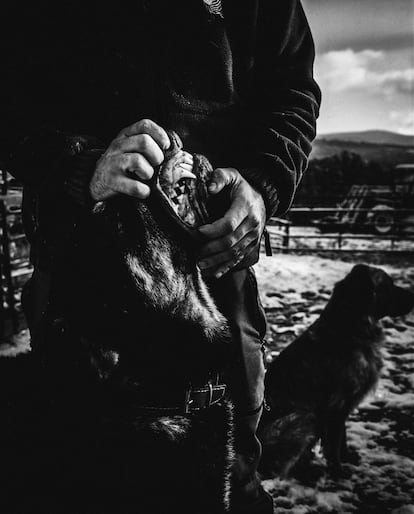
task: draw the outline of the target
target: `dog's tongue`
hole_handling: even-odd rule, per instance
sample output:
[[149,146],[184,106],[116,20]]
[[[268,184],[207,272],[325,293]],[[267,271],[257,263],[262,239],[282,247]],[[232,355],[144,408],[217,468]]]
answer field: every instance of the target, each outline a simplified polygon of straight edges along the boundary
[[206,159],[201,159],[200,156],[194,156],[183,150],[181,141],[178,135],[174,133],[170,133],[171,145],[165,154],[165,159],[158,172],[158,183],[161,194],[164,196],[173,214],[188,228],[195,229],[208,221],[208,214],[206,208],[207,194],[207,181],[212,170],[210,165]]

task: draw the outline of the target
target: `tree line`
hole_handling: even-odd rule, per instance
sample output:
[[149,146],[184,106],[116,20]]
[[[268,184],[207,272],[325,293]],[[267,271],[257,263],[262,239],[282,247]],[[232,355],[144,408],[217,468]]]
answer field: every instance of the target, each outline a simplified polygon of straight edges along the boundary
[[363,159],[359,154],[347,151],[320,159],[314,159],[310,161],[309,167],[302,180],[296,196],[295,205],[311,205],[316,204],[322,206],[327,205],[335,205],[339,200],[345,196],[353,184],[363,184],[376,185],[383,184],[390,185],[392,180],[392,166],[388,163],[383,164],[377,161]]

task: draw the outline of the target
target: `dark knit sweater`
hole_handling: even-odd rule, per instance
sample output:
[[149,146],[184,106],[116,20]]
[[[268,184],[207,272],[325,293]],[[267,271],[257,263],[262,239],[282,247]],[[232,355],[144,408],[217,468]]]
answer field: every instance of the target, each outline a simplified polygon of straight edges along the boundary
[[306,167],[314,136],[320,98],[320,92],[312,77],[314,50],[311,35],[299,0],[222,0],[222,11],[209,11],[204,0],[113,1],[111,6],[88,2],[55,2],[51,5],[32,3],[28,8],[16,1],[14,7],[2,7],[3,26],[1,35],[2,89],[0,100],[0,157],[11,173],[33,188],[47,188],[56,183],[64,184],[70,194],[79,199],[87,194],[89,181],[99,152],[87,152],[88,148],[105,148],[121,129],[143,118],[150,118],[167,128],[176,130],[184,140],[186,150],[204,152],[216,166],[235,167],[263,194],[269,215],[284,212],[290,205],[296,188]]

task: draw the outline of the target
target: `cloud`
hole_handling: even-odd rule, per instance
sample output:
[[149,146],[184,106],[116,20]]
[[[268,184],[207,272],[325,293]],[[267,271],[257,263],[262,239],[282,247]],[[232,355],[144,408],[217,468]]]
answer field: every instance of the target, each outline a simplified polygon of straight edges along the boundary
[[414,112],[411,110],[407,111],[391,111],[389,116],[394,130],[402,134],[410,134],[410,135],[414,134]]
[[385,52],[377,50],[366,49],[361,51],[355,51],[351,49],[326,52],[320,56],[315,65],[315,74],[322,88],[335,92],[350,90],[368,90],[380,92],[387,96],[391,96],[396,94],[411,95],[414,89],[414,68],[410,68],[394,70],[378,70],[385,58]]
[[405,94],[409,95],[413,94],[414,88],[414,68],[407,68],[409,69],[401,70],[391,71],[384,73],[380,79],[380,84],[386,92],[395,93]]

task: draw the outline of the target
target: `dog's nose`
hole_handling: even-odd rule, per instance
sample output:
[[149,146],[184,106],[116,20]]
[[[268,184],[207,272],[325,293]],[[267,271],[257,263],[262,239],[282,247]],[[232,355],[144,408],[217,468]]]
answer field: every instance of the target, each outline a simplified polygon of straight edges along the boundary
[[388,315],[395,316],[400,316],[408,314],[414,307],[414,294],[411,292],[398,286],[393,286],[393,289],[391,297],[391,308],[392,312]]

